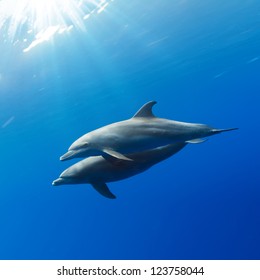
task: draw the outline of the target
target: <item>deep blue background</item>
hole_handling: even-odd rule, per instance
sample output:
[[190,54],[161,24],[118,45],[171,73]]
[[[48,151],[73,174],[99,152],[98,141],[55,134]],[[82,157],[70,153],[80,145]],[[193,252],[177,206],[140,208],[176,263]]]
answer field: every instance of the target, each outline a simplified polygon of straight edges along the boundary
[[[73,30],[69,35],[57,35],[52,41],[43,43],[25,54],[22,45],[0,41],[0,133],[0,259],[260,259],[260,181],[259,177],[260,109],[260,4],[258,0],[244,1],[240,0],[164,1],[115,0],[103,13],[92,16],[86,23],[87,32]],[[239,127],[239,130],[211,137],[208,142],[198,145],[190,145],[173,157],[144,173],[126,180],[109,184],[111,191],[117,195],[117,200],[109,200],[101,196],[89,185],[52,187],[51,183],[61,172],[75,161],[60,162],[59,158],[73,141],[86,132],[104,125],[131,117],[144,103],[151,100],[159,101],[153,110],[157,116],[183,121],[205,123],[220,128]],[[12,123],[5,124],[11,117]]]

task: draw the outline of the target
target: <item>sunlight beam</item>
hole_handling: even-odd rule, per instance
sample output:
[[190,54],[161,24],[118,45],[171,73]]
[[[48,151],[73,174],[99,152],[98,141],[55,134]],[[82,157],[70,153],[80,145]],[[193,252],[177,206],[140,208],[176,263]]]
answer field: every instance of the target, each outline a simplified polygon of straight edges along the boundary
[[27,52],[36,46],[51,39],[56,34],[61,34],[74,28],[82,31],[86,31],[85,24],[85,20],[94,14],[98,14],[105,10],[105,9],[112,0],[0,0],[0,29],[4,40],[10,40],[14,45],[18,42],[25,42],[29,45],[22,51]]

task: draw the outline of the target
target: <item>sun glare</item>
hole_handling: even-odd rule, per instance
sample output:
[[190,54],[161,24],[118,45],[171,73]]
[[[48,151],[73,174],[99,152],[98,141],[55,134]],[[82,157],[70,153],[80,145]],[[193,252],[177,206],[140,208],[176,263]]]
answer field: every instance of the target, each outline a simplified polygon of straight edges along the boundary
[[27,52],[41,43],[49,40],[56,34],[61,34],[65,32],[68,32],[74,28],[84,31],[86,26],[85,21],[94,14],[98,14],[103,11],[113,0],[0,0],[0,34],[4,41],[10,41],[14,44],[21,41],[29,45],[22,51]]

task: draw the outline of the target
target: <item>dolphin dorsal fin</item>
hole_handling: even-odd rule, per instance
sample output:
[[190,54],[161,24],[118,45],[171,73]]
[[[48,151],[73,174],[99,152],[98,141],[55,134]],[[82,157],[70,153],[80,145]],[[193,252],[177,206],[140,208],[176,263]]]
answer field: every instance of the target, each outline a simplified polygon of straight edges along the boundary
[[147,103],[142,106],[133,117],[134,118],[153,118],[155,117],[152,111],[152,107],[158,102],[155,101],[151,101]]

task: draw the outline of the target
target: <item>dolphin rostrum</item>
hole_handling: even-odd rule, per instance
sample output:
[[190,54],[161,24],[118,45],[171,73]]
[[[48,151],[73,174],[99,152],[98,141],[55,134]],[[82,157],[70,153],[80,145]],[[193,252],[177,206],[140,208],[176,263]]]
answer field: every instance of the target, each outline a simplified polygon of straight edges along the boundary
[[122,160],[109,155],[89,157],[76,163],[61,173],[58,179],[54,180],[52,184],[55,186],[67,184],[91,184],[99,193],[108,198],[115,198],[114,194],[112,194],[106,184],[106,183],[125,179],[140,173],[148,169],[157,163],[166,159],[179,151],[188,144],[184,142],[180,142],[137,153],[127,154],[127,157],[132,160]]
[[199,143],[204,141],[202,138],[220,133],[226,131],[233,130],[237,128],[221,129],[216,129],[203,124],[181,122],[155,117],[152,111],[152,107],[157,103],[154,101],[150,101],[141,107],[137,113],[130,119],[124,121],[113,123],[90,132],[77,139],[69,148],[67,153],[60,157],[60,160],[66,160],[74,158],[94,156],[107,154],[119,159],[132,160],[125,156],[126,154],[135,153],[178,142]]

